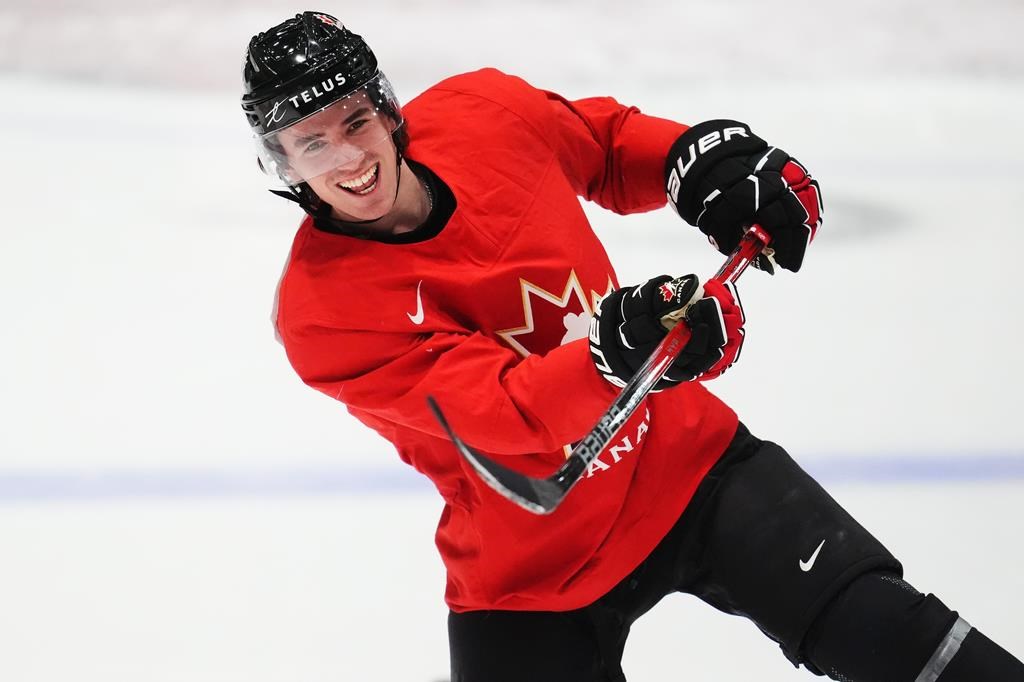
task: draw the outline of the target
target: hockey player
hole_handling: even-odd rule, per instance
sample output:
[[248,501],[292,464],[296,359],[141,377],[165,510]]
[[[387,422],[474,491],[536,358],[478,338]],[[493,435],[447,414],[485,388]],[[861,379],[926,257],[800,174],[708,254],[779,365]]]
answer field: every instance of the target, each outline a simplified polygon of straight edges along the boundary
[[[636,286],[621,287],[581,208],[579,196],[623,215],[671,205],[727,253],[753,221],[770,233],[778,266],[797,273],[822,218],[819,188],[799,163],[736,121],[710,121],[691,126],[644,115],[607,97],[570,101],[492,69],[456,76],[430,88],[402,110],[367,44],[328,14],[305,12],[251,38],[245,58],[243,108],[257,139],[262,167],[288,187],[282,193],[305,210],[278,293],[277,328],[294,369],[305,383],[344,403],[353,415],[393,443],[402,459],[432,480],[445,502],[435,538],[446,567],[452,673],[454,682],[587,682],[624,680],[619,663],[631,624],[669,592],[692,593],[718,609],[750,618],[797,665],[842,681],[1024,682],[1024,666],[940,601],[904,582],[898,560],[801,470],[780,446],[753,436],[704,385],[737,361],[744,334],[742,308],[733,288],[689,277],[657,277]],[[692,300],[689,341],[681,357],[559,508],[549,516],[533,516],[492,491],[467,467],[427,409],[426,396],[435,396],[466,441],[509,467],[536,476],[549,474],[588,430],[666,332],[662,318]]]

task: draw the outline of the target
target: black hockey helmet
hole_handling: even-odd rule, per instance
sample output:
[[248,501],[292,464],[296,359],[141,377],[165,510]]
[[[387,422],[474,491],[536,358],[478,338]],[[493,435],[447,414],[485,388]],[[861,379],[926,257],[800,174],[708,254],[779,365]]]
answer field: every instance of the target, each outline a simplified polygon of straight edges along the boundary
[[[393,138],[400,155],[405,145],[403,120],[399,104],[387,79],[378,68],[376,57],[362,38],[345,27],[334,17],[324,13],[306,11],[253,37],[248,46],[243,69],[244,91],[241,100],[242,109],[256,137],[261,165],[266,172],[279,176],[288,186],[295,187],[310,178],[308,174],[297,174],[289,165],[278,136],[290,127],[335,105],[346,106],[355,99],[387,119],[387,125],[381,128]],[[332,157],[322,158],[318,167],[328,171]]]

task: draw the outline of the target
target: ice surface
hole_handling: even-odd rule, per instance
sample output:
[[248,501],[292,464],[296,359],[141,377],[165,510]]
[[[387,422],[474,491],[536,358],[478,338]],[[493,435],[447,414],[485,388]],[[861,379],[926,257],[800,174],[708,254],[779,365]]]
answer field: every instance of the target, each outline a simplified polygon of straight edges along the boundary
[[[68,680],[435,680],[445,675],[443,574],[430,542],[439,502],[381,441],[294,377],[269,328],[270,299],[298,217],[290,205],[265,193],[236,99],[240,55],[247,37],[298,7],[291,3],[50,2],[0,6],[0,147],[4,153],[0,243],[0,601],[0,679],[20,682]],[[741,287],[750,323],[742,362],[715,386],[756,433],[784,444],[905,561],[910,581],[939,596],[1023,656],[1021,538],[1024,534],[1024,421],[1018,416],[1024,365],[1017,344],[1024,327],[1017,277],[1024,148],[1024,50],[1017,41],[1024,10],[1018,2],[791,3],[783,9],[752,1],[588,3],[412,2],[329,8],[370,39],[403,99],[449,73],[494,64],[570,96],[611,94],[655,114],[692,122],[721,115],[737,118],[799,157],[823,181],[827,221],[799,277],[746,275]],[[753,627],[677,597],[637,624],[625,662],[632,681],[801,678]],[[721,259],[669,212],[625,218],[589,211],[625,283],[663,272],[712,272]]]
[[[287,682],[368,681],[435,682],[446,674],[447,657],[442,568],[430,541],[438,504],[431,495],[379,495],[241,501],[224,499],[122,503],[8,505],[0,511],[0,603],[1,679],[22,682],[64,682],[68,679],[127,682]],[[933,592],[1019,656],[1024,652],[1019,606],[1024,587],[1020,563],[1020,484],[867,487],[846,485],[833,489],[839,500],[905,562],[909,581]],[[815,679],[804,671],[797,672],[748,621],[720,614],[692,597],[677,595],[668,598],[635,625],[623,664],[631,682],[762,680],[776,682]]]

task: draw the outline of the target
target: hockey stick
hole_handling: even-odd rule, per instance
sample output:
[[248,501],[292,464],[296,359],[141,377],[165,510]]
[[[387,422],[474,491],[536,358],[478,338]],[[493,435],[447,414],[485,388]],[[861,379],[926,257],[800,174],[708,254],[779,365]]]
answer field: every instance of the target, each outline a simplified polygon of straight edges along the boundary
[[[595,458],[601,453],[671,365],[689,340],[689,330],[685,324],[676,324],[669,332],[621,392],[588,435],[574,447],[564,465],[548,478],[534,478],[512,470],[488,458],[468,445],[454,432],[434,398],[428,397],[427,402],[434,415],[458,450],[488,485],[503,496],[526,510],[538,514],[549,514],[558,506]],[[734,282],[770,242],[770,237],[757,225],[753,225],[714,277],[719,282]]]

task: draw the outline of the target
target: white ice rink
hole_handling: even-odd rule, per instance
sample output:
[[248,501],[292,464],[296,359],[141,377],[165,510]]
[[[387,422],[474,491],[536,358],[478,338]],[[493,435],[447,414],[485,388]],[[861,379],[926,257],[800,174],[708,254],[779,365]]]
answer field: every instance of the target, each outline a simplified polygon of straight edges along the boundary
[[[444,75],[493,64],[571,97],[611,94],[652,114],[693,122],[714,117],[738,118],[804,162],[823,183],[827,220],[799,276],[747,274],[741,283],[749,330],[741,364],[711,388],[733,405],[756,434],[782,443],[903,560],[911,583],[938,596],[1018,656],[1024,656],[1024,425],[1020,415],[1024,318],[1019,282],[1024,104],[1024,6],[1017,0],[769,3],[741,0],[685,2],[398,2],[301,6],[291,2],[111,0],[0,2],[0,187],[0,682],[262,682],[383,681],[434,682],[447,676],[443,571],[431,541],[440,500],[381,441],[295,378],[270,330],[270,299],[300,214],[263,190],[237,100],[241,56],[248,37],[302,8],[335,13],[370,41],[404,102]],[[719,614],[689,597],[669,598],[635,627],[624,663],[631,682],[805,680],[750,623]],[[721,259],[669,211],[624,219],[597,209],[589,211],[625,283],[667,272],[711,273]]]

